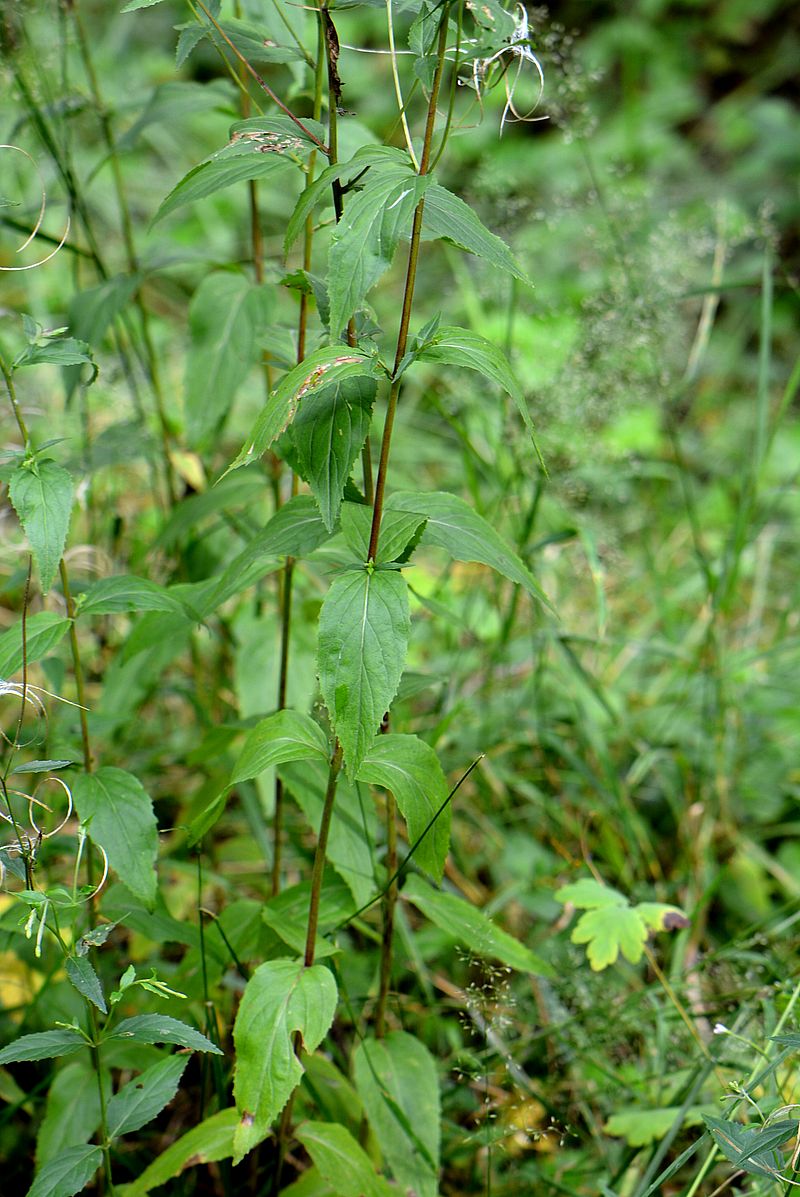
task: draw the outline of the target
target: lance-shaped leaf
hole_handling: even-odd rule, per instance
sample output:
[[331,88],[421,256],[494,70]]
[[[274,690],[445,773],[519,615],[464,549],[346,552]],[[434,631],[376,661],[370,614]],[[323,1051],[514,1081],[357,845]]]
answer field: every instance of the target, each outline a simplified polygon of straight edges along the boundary
[[443,492],[418,493],[414,492],[399,492],[389,497],[388,504],[391,509],[423,513],[427,521],[421,539],[421,545],[432,545],[442,548],[457,560],[482,563],[489,566],[510,580],[522,586],[526,591],[549,607],[549,603],[527,567],[490,524],[459,497]]
[[785,1161],[778,1148],[797,1135],[797,1120],[784,1120],[758,1127],[746,1127],[738,1123],[704,1115],[704,1121],[711,1137],[724,1156],[735,1166],[752,1175],[765,1176],[779,1182],[784,1180],[783,1172]]
[[403,897],[409,900],[427,917],[455,941],[462,944],[477,955],[497,959],[511,968],[541,976],[554,976],[553,968],[516,939],[495,925],[485,914],[458,895],[437,890],[418,876],[412,875],[405,884],[402,893]]
[[89,1144],[67,1147],[40,1170],[28,1192],[27,1197],[70,1197],[84,1189],[101,1164],[103,1156],[101,1147]]
[[47,1059],[71,1054],[87,1046],[87,1042],[77,1031],[67,1028],[63,1028],[44,1032],[26,1035],[21,1037],[0,1051],[0,1066],[9,1063]]
[[[48,1090],[46,1112],[38,1131],[36,1145],[36,1159],[38,1169],[58,1157],[65,1148],[87,1143],[101,1123],[101,1113],[97,1078],[88,1051],[83,1058],[79,1057],[70,1061],[56,1072]],[[107,1101],[111,1094],[111,1079],[108,1073],[104,1071],[103,1078]]]
[[383,371],[376,359],[357,349],[340,344],[324,347],[307,356],[304,361],[287,372],[272,392],[240,452],[228,468],[228,472],[259,458],[286,428],[293,418],[300,402],[306,397],[324,386],[354,378],[379,378]]
[[246,986],[234,1026],[236,1057],[234,1096],[240,1116],[234,1139],[234,1159],[237,1163],[266,1136],[273,1121],[283,1108],[302,1076],[303,1068],[294,1050],[293,1033],[300,1032],[306,1051],[313,1052],[321,1042],[332,1023],[337,1003],[336,984],[330,971],[323,965],[305,967],[302,961],[277,960],[264,963],[256,969]]
[[258,336],[268,319],[268,292],[266,288],[252,285],[244,275],[217,271],[205,277],[196,291],[189,308],[191,343],[188,355],[185,382],[185,406],[190,444],[195,446],[204,442],[218,427],[228,413],[236,393],[248,374],[258,355]]
[[397,691],[405,661],[410,625],[407,586],[402,576],[398,571],[357,569],[343,573],[335,579],[323,603],[319,625],[318,659],[321,691],[336,733],[342,745],[348,776],[355,776]]
[[445,804],[448,794],[447,783],[437,756],[431,747],[413,735],[389,734],[376,738],[359,768],[358,779],[374,785],[380,785],[391,791],[407,824],[409,840],[412,845],[428,829],[414,854],[414,862],[440,882],[450,841],[451,807]]
[[155,224],[172,212],[188,203],[194,202],[240,182],[260,179],[285,170],[292,165],[291,160],[279,154],[263,154],[255,151],[243,156],[222,157],[201,163],[190,170],[163,200],[151,223]]
[[64,550],[70,519],[73,497],[73,484],[70,475],[51,458],[19,466],[10,477],[9,496],[27,537],[39,570],[42,592],[47,593],[55,577]]
[[189,1060],[189,1056],[173,1055],[148,1068],[114,1095],[107,1104],[106,1114],[109,1137],[113,1138],[139,1129],[151,1121],[175,1096],[183,1073]]
[[308,716],[285,708],[261,721],[249,732],[231,777],[230,785],[259,776],[266,768],[286,762],[315,758],[327,761],[329,755],[327,738],[321,727]]
[[353,378],[333,383],[309,394],[299,408],[291,426],[291,439],[296,453],[298,473],[310,484],[326,527],[331,532],[337,520],[344,490],[355,460],[363,445],[369,429],[377,385],[373,378]]
[[546,468],[537,442],[534,424],[524,395],[502,350],[496,345],[479,334],[467,329],[451,326],[445,326],[440,328],[432,339],[417,354],[417,360],[457,366],[477,371],[485,377],[495,382],[512,397],[529,432],[542,469],[546,475]]
[[136,1180],[126,1186],[125,1197],[144,1197],[153,1189],[180,1175],[186,1168],[229,1158],[233,1152],[233,1138],[238,1119],[237,1111],[233,1108],[228,1108],[209,1117],[174,1142],[154,1160]]
[[513,276],[530,285],[530,281],[525,273],[517,263],[505,242],[486,228],[470,206],[439,184],[434,184],[426,194],[423,223],[423,239],[443,239],[481,258],[492,266]]
[[338,1197],[397,1197],[397,1191],[389,1185],[385,1179],[377,1174],[370,1158],[344,1126],[329,1122],[305,1122],[297,1129],[296,1137],[305,1147],[319,1172]]
[[[406,549],[414,541],[426,518],[418,513],[384,509],[381,523],[376,563],[395,562],[404,558]],[[347,503],[342,506],[341,521],[342,533],[348,546],[359,560],[367,562],[372,521],[372,508],[363,504]]]
[[400,240],[409,232],[415,208],[432,182],[431,175],[417,176],[409,165],[374,165],[367,174],[363,190],[348,198],[348,202],[334,232],[328,257],[328,284],[331,334],[337,335],[390,264]]
[[157,882],[155,864],[158,848],[157,823],[150,797],[136,778],[126,771],[105,765],[93,773],[80,775],[73,780],[73,798],[82,822],[88,822],[90,838],[105,850],[110,864],[130,890],[146,904],[151,907],[155,899]]
[[170,1016],[153,1014],[148,1014],[128,1018],[119,1023],[108,1036],[108,1040],[130,1040],[148,1044],[171,1043],[197,1051],[201,1051],[221,1055],[221,1050],[199,1031],[185,1023]]
[[145,611],[166,611],[178,614],[186,614],[186,607],[162,586],[145,578],[123,575],[100,579],[90,586],[79,599],[76,605],[76,616]]
[[107,1013],[107,1008],[100,981],[92,965],[86,956],[71,957],[67,958],[65,966],[68,978],[77,991],[94,1005],[103,1013]]
[[412,1191],[422,1197],[437,1197],[440,1143],[440,1098],[436,1064],[425,1046],[415,1037],[403,1032],[392,1032],[382,1040],[363,1040],[356,1050],[354,1058],[355,1083],[369,1121],[389,1166],[405,1192]]
[[42,611],[28,616],[25,628],[25,654],[23,654],[23,633],[21,620],[0,636],[0,678],[7,678],[21,669],[24,658],[30,664],[43,658],[56,646],[70,627],[70,620],[51,611]]

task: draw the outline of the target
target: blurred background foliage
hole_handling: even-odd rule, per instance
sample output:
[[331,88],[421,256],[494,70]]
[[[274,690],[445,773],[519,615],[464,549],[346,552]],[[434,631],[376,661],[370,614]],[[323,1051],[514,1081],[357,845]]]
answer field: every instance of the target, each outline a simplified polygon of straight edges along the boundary
[[[553,621],[480,567],[449,565],[430,551],[407,572],[416,603],[410,665],[394,724],[428,738],[455,779],[480,752],[486,757],[456,800],[450,882],[558,966],[554,983],[506,975],[452,951],[436,928],[402,929],[395,1012],[443,1061],[445,1194],[491,1191],[589,1193],[645,1176],[649,1145],[665,1133],[688,1092],[695,1094],[675,1149],[691,1141],[699,1107],[718,1111],[721,1086],[692,1039],[657,974],[624,963],[596,976],[570,938],[553,890],[592,867],[634,899],[678,903],[693,925],[653,951],[727,1081],[745,1076],[755,1059],[747,1043],[709,1035],[718,1020],[763,1044],[796,980],[800,883],[800,724],[797,537],[800,425],[797,420],[800,10],[787,0],[578,0],[527,11],[546,86],[532,122],[501,125],[503,86],[477,102],[466,76],[441,174],[513,248],[536,284],[531,292],[441,244],[424,248],[416,323],[438,312],[506,346],[528,397],[551,478],[545,482],[510,407],[476,377],[429,367],[409,376],[401,405],[391,484],[460,492],[516,544],[558,611]],[[87,228],[110,279],[129,272],[111,170],[67,3],[5,3],[0,138],[36,158],[49,196],[43,232],[58,241],[72,189],[83,205],[64,249],[41,269],[2,274],[2,343],[12,355],[22,349],[22,311],[48,328],[85,322],[101,368],[97,382],[68,391],[56,370],[29,373],[24,400],[33,428],[65,440],[58,450],[81,482],[82,510],[71,535],[70,564],[78,577],[137,571],[171,582],[201,581],[230,560],[240,530],[259,526],[271,510],[270,481],[250,470],[229,480],[231,519],[165,513],[157,450],[160,433],[137,361],[128,361],[109,325],[81,308],[80,294],[99,283]],[[120,17],[108,3],[79,4],[119,155],[183,498],[199,497],[236,452],[264,393],[254,372],[220,438],[202,446],[186,443],[182,405],[188,302],[208,270],[250,260],[247,194],[234,188],[149,227],[160,201],[187,170],[226,141],[238,93],[216,50],[203,42],[176,68],[174,29],[192,16],[175,3]],[[273,707],[276,625],[263,585],[190,640],[166,636],[142,652],[142,623],[110,618],[87,646],[93,729],[103,759],[135,771],[156,799],[162,828],[179,827],[217,792],[243,723]],[[396,114],[384,56],[387,35],[381,6],[337,8],[344,90],[343,153],[383,134]],[[183,947],[172,922],[195,917],[196,867],[177,834],[163,837],[167,911],[130,917],[119,949],[199,997],[197,949]],[[265,782],[227,813],[207,866],[205,900],[240,930],[263,895]],[[63,980],[43,974],[7,906],[0,940],[0,1037],[71,1016],[76,997]],[[0,159],[0,266],[13,267],[43,256],[41,237],[20,260],[13,253],[39,209],[29,161],[6,151]],[[314,623],[327,573],[318,565],[300,575],[291,702],[314,701]],[[0,1071],[0,1153],[22,1185],[37,1120]],[[300,182],[261,188],[267,282],[284,276],[281,240]],[[21,535],[4,508],[0,557],[4,628],[18,618],[26,571]],[[297,110],[311,111],[303,58],[277,62],[255,62]],[[276,361],[291,357],[295,299],[277,288],[269,349]],[[354,950],[339,966],[357,1013],[367,1000],[375,959]],[[278,45],[291,43],[278,8],[242,0],[236,14]],[[403,269],[400,260],[374,298],[374,323],[392,339]],[[54,704],[47,733],[50,756],[77,752],[74,711]],[[71,694],[66,655],[44,661],[41,684]],[[311,14],[291,5],[282,10],[303,46],[314,47]],[[526,63],[514,101],[524,111],[537,101],[538,78]],[[309,835],[298,812],[289,831],[298,863],[309,857]],[[165,1145],[192,1110],[178,1107],[156,1132]],[[783,1100],[799,1100],[792,1069],[779,1077]],[[212,1178],[197,1177],[197,1192],[217,1192]],[[411,19],[398,3],[398,30]]]

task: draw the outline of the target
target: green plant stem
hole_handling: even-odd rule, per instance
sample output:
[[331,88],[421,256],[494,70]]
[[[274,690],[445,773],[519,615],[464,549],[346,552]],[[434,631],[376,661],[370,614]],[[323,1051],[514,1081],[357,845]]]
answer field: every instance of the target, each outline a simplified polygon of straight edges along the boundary
[[29,433],[18,401],[12,372],[5,359],[4,355],[0,352],[0,372],[3,376],[15,419],[23,441],[23,446],[27,448],[29,441]]
[[[109,1197],[114,1197],[115,1191],[113,1180],[108,1129],[107,1109],[103,1084],[101,1049],[99,1043],[99,1032],[96,1011],[87,998],[87,1004],[92,1042],[91,1051],[94,1070],[97,1082],[100,1111],[100,1133],[104,1164],[105,1183]],[[102,1196],[102,1187],[100,1191]]]
[[[375,490],[372,521],[367,560],[376,560],[392,434],[400,388],[400,379],[395,377],[390,389],[381,447]],[[412,310],[421,239],[424,205],[424,196],[415,208],[393,374],[396,374],[406,350]],[[429,170],[438,99],[445,62],[445,55],[450,4],[445,2],[442,13],[438,39],[436,67],[432,84],[418,175],[422,178]]]

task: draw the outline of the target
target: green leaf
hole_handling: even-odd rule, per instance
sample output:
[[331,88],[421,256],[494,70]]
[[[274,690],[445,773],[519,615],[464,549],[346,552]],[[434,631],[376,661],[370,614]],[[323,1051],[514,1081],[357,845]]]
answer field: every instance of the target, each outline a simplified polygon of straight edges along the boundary
[[479,372],[483,377],[495,382],[512,397],[528,430],[542,469],[546,476],[547,472],[537,441],[534,424],[524,395],[502,350],[495,344],[474,331],[452,326],[442,326],[427,344],[416,354],[417,360],[461,367]]
[[[39,1168],[58,1157],[65,1148],[87,1143],[100,1124],[101,1114],[97,1078],[87,1053],[86,1060],[76,1059],[69,1062],[55,1073],[48,1091],[46,1111],[37,1136],[36,1157]],[[104,1073],[104,1087],[110,1091],[110,1077]]]
[[109,1137],[114,1138],[140,1129],[152,1120],[175,1096],[183,1073],[189,1061],[189,1056],[173,1055],[148,1068],[114,1095],[107,1105],[107,1123]]
[[404,1191],[413,1191],[421,1197],[438,1197],[438,1182],[440,1139],[440,1108],[439,1085],[435,1061],[421,1041],[407,1033],[396,1031],[379,1040],[362,1040],[354,1054],[354,1074],[356,1087],[369,1121],[391,1170]]
[[537,956],[516,939],[498,927],[485,915],[462,897],[437,890],[417,875],[407,878],[401,895],[411,902],[437,926],[478,956],[497,959],[511,968],[537,975],[550,977],[555,975],[551,966]]
[[[349,888],[358,907],[372,899],[377,887],[374,860],[374,846],[376,839],[376,819],[374,805],[356,786],[340,775],[328,838],[327,859]],[[327,763],[312,761],[294,765],[285,765],[280,768],[279,775],[301,809],[309,826],[315,834],[320,825],[329,770]],[[333,919],[332,925],[342,921],[352,910],[352,906]]]
[[776,1147],[797,1136],[798,1122],[786,1120],[762,1127],[746,1127],[738,1123],[704,1115],[704,1121],[712,1138],[726,1159],[735,1166],[752,1175],[766,1176],[779,1181],[785,1161]]
[[[54,612],[42,611],[28,616],[26,623],[26,658],[29,665],[46,656],[60,641],[69,628],[71,621]],[[0,636],[0,678],[6,679],[21,669],[23,664],[22,633],[22,622],[20,621]]]
[[607,1134],[625,1139],[629,1146],[634,1147],[646,1146],[651,1143],[661,1140],[669,1131],[680,1117],[681,1126],[693,1126],[702,1124],[703,1118],[709,1107],[693,1106],[684,1111],[681,1107],[667,1107],[643,1110],[633,1109],[614,1115],[606,1122],[604,1130]]
[[23,1036],[0,1051],[0,1065],[24,1061],[33,1061],[69,1055],[88,1045],[85,1040],[77,1031],[67,1028],[62,1028]]
[[106,1041],[117,1040],[133,1040],[137,1042],[150,1044],[171,1043],[194,1050],[221,1055],[221,1050],[196,1029],[170,1016],[153,1014],[147,1014],[129,1018],[121,1021],[106,1038]]
[[334,230],[328,257],[328,285],[331,335],[338,335],[370,290],[390,265],[399,242],[409,232],[415,208],[433,181],[431,175],[417,176],[409,163],[401,165],[389,163],[373,166],[366,177],[364,189],[349,196],[342,216]]
[[344,573],[334,580],[323,603],[320,616],[318,661],[322,696],[343,749],[346,768],[351,778],[357,772],[397,691],[404,665],[410,628],[407,588],[403,577],[397,572],[358,570]]
[[481,258],[492,266],[514,276],[531,286],[529,278],[516,262],[506,243],[486,228],[469,205],[440,185],[434,184],[426,193],[423,222],[423,239],[443,239]]
[[308,556],[331,536],[324,524],[315,501],[310,495],[298,495],[289,500],[274,514],[265,527],[237,556],[225,570],[210,596],[207,606],[209,611],[215,609],[228,599],[241,593],[279,565],[282,558],[289,556],[300,558]]
[[237,1111],[233,1108],[228,1108],[213,1115],[194,1127],[171,1145],[134,1181],[125,1188],[125,1197],[144,1197],[153,1189],[180,1175],[188,1167],[229,1158],[233,1153],[233,1138],[238,1119]]
[[551,606],[530,572],[518,556],[505,542],[488,522],[476,512],[463,500],[445,492],[432,492],[425,494],[413,492],[398,492],[389,497],[388,505],[391,510],[412,511],[425,516],[427,521],[420,543],[442,548],[457,560],[482,563],[494,569],[513,582],[520,585],[533,597]]
[[[89,346],[84,342],[72,337],[60,337],[45,340],[28,346],[14,361],[14,369],[40,364],[50,364],[64,366],[75,366],[85,364],[94,365]],[[92,379],[97,376],[97,367]]]
[[129,0],[120,11],[120,13],[126,13],[140,9],[152,7],[163,2],[163,0]]
[[150,908],[155,901],[157,882],[155,867],[158,850],[157,822],[150,797],[136,778],[126,771],[105,765],[93,773],[80,775],[73,780],[73,798],[82,822],[89,823],[90,838],[103,848],[111,865],[128,888]]
[[684,929],[690,926],[690,921],[679,908],[671,905],[659,903],[640,903],[635,906],[635,910],[650,931],[660,932]]
[[99,979],[92,965],[85,956],[73,957],[71,956],[67,958],[65,967],[68,978],[76,990],[103,1013],[107,1014],[107,1007]]
[[227,272],[214,272],[204,278],[194,295],[189,308],[191,343],[188,355],[184,389],[188,439],[191,446],[203,445],[209,436],[217,431],[229,412],[235,395],[257,358],[259,350],[258,338],[268,319],[268,291],[265,287],[253,286],[244,275]]
[[395,147],[373,145],[361,147],[349,161],[337,163],[326,168],[311,184],[302,191],[287,225],[284,242],[284,251],[286,255],[302,231],[308,216],[323,201],[331,202],[331,185],[335,180],[349,181],[361,174],[369,167],[374,165],[383,166],[390,165],[408,172],[411,166],[407,153]]
[[[399,561],[426,521],[426,517],[417,513],[385,510],[382,517],[376,563]],[[372,508],[362,504],[346,503],[342,507],[341,520],[343,537],[358,560],[367,561],[372,521]]]
[[[298,956],[303,956],[305,948],[311,888],[310,880],[289,887],[266,902],[261,911],[262,920],[272,932]],[[353,900],[347,884],[335,877],[327,868],[324,874],[318,916],[318,934],[315,949],[315,959],[334,954],[338,949],[328,940],[324,938],[325,933],[347,920],[353,911]],[[369,895],[374,893],[374,882]]]
[[63,552],[69,526],[73,497],[73,484],[70,475],[52,459],[44,459],[18,468],[14,472],[9,483],[9,496],[27,537],[39,570],[42,592],[47,593],[56,575]]
[[76,616],[146,611],[165,611],[186,615],[186,608],[162,586],[145,578],[125,575],[118,575],[96,581],[81,595],[76,604]]
[[258,776],[268,768],[285,762],[317,758],[328,761],[329,751],[327,739],[321,727],[308,716],[285,708],[258,723],[249,733],[230,779],[230,786]]
[[291,426],[291,439],[296,453],[298,471],[309,484],[316,499],[326,528],[332,532],[337,520],[344,490],[352,468],[368,434],[376,391],[376,381],[370,378],[351,378],[322,388],[308,395],[300,405]]
[[339,1197],[397,1197],[396,1191],[376,1172],[370,1159],[347,1129],[343,1126],[328,1122],[305,1122],[296,1130],[296,1137],[305,1147],[321,1175]]
[[89,1144],[66,1147],[63,1151],[40,1170],[28,1192],[27,1197],[72,1197],[86,1186],[102,1162],[102,1151],[100,1147]]
[[73,760],[57,759],[55,760],[36,760],[23,763],[16,766],[10,770],[10,776],[21,774],[40,773],[47,773],[59,770],[70,766],[75,763]]
[[577,944],[588,944],[587,953],[592,970],[600,971],[616,961],[620,952],[632,963],[638,963],[642,956],[647,938],[647,927],[636,911],[627,905],[610,904],[589,910],[581,916],[572,932],[571,941]]
[[306,968],[301,961],[275,960],[260,965],[247,983],[239,1008],[233,1031],[236,1053],[234,1095],[240,1118],[234,1140],[234,1162],[238,1162],[266,1136],[273,1121],[283,1108],[302,1076],[303,1068],[294,1051],[293,1032],[300,1032],[306,1051],[313,1052],[323,1039],[333,1020],[337,1002],[336,984],[330,971],[322,964]]
[[[407,824],[409,840],[413,845],[448,798],[448,786],[436,753],[431,747],[413,735],[387,734],[376,738],[359,768],[358,779],[373,785],[380,785],[391,791]],[[448,804],[436,820],[414,854],[414,862],[437,880],[441,881],[450,841],[451,808]]]
[[287,372],[272,392],[263,410],[256,421],[246,442],[227,470],[233,470],[260,458],[293,419],[301,400],[323,387],[357,378],[376,378],[382,376],[377,360],[359,350],[340,344],[334,344],[320,349],[307,356],[304,361]]
[[292,164],[290,160],[278,154],[262,154],[255,152],[247,155],[214,159],[198,164],[180,180],[162,202],[151,222],[152,227],[166,216],[184,205],[197,201],[240,182],[265,178],[274,173],[280,172]]

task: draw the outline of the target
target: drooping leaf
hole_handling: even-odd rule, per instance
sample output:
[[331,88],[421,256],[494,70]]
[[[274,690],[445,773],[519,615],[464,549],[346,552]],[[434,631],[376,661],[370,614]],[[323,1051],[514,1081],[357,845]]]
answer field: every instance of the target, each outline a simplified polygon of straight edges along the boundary
[[39,1171],[26,1197],[72,1197],[86,1186],[96,1172],[102,1161],[103,1155],[100,1147],[89,1144],[73,1146],[65,1148]]
[[[398,561],[426,521],[426,517],[417,513],[384,509],[382,517],[376,559],[377,563]],[[363,504],[347,503],[342,506],[342,532],[348,546],[359,560],[367,561],[372,521],[372,508]]]
[[441,238],[481,258],[490,265],[511,275],[530,285],[530,280],[517,263],[505,242],[486,228],[471,207],[439,184],[434,184],[426,193],[423,223],[423,239]]
[[258,459],[288,426],[303,399],[319,389],[357,378],[374,379],[381,376],[381,369],[376,359],[357,349],[340,344],[334,344],[317,350],[306,357],[303,362],[288,371],[272,392],[263,410],[257,419],[248,438],[237,456],[228,468],[229,471]]
[[65,967],[68,978],[77,991],[94,1005],[103,1013],[107,1014],[107,1008],[100,981],[93,967],[87,957],[83,956],[73,957],[71,956],[67,958]]
[[[261,917],[268,928],[298,956],[302,956],[305,950],[311,887],[310,881],[304,881],[283,890],[276,896],[268,900],[261,909]],[[332,955],[337,950],[329,939],[324,938],[326,932],[346,921],[353,912],[354,905],[350,890],[345,882],[338,879],[330,869],[325,869],[318,913],[318,932],[315,950],[315,960]]]
[[[101,1114],[97,1080],[87,1052],[85,1060],[79,1058],[71,1061],[57,1071],[49,1087],[45,1115],[37,1134],[36,1159],[39,1168],[58,1157],[65,1148],[87,1143],[100,1124]],[[110,1077],[104,1073],[104,1087],[110,1091]]]
[[359,1044],[354,1055],[354,1073],[356,1086],[368,1119],[391,1170],[404,1191],[413,1191],[421,1197],[438,1197],[438,1181],[440,1142],[440,1107],[439,1084],[435,1061],[419,1038],[396,1030],[382,1040],[366,1039]]
[[107,1117],[108,1135],[112,1138],[135,1131],[146,1125],[174,1098],[184,1071],[189,1061],[189,1056],[173,1055],[148,1068],[114,1095],[107,1105]]
[[47,1059],[71,1054],[87,1046],[86,1041],[77,1031],[67,1028],[53,1030],[22,1036],[0,1051],[0,1065],[17,1062]]
[[221,1050],[206,1037],[194,1028],[170,1016],[153,1014],[146,1014],[126,1019],[119,1023],[108,1036],[107,1040],[133,1040],[137,1042],[150,1044],[169,1043],[199,1051],[222,1055]]
[[441,809],[448,795],[447,783],[437,756],[431,747],[413,735],[387,734],[376,738],[359,768],[358,775],[359,780],[384,787],[392,792],[408,827],[409,842],[413,844],[426,829],[438,811],[442,811],[414,853],[414,862],[437,880],[441,881],[450,842],[451,809],[449,805]]
[[85,342],[72,337],[61,336],[46,339],[32,343],[16,358],[13,364],[15,369],[33,365],[44,364],[58,365],[67,367],[88,364],[93,365],[95,370],[92,380],[96,377],[97,369],[93,361],[90,348]]
[[[374,848],[376,837],[374,805],[367,794],[362,794],[357,786],[340,775],[330,826],[326,858],[349,888],[358,907],[367,902],[376,891]],[[316,834],[320,825],[329,769],[327,763],[309,761],[302,764],[281,766],[279,774],[303,813],[310,828]],[[352,910],[351,906],[344,914],[339,911],[332,922],[337,923]]]
[[328,290],[330,305],[330,327],[332,335],[338,335],[354,312],[391,263],[400,240],[409,232],[415,208],[431,184],[433,177],[416,175],[410,163],[401,165],[390,163],[373,166],[368,173],[363,190],[349,197],[342,216],[335,228],[328,256]]
[[[46,656],[60,641],[71,625],[69,620],[52,611],[42,611],[28,616],[26,623],[26,657],[29,665]],[[23,667],[23,645],[22,620],[0,635],[0,678],[7,679]]]
[[191,342],[187,360],[184,390],[189,443],[195,447],[202,444],[220,425],[230,410],[235,395],[257,358],[259,333],[268,320],[268,292],[266,288],[252,285],[244,275],[227,272],[213,272],[204,278],[194,295],[188,311]]
[[407,588],[400,572],[359,569],[344,573],[334,580],[323,603],[319,623],[319,671],[321,691],[336,733],[342,745],[348,776],[355,775],[397,691],[404,665],[410,627]]
[[332,1023],[337,1001],[336,984],[330,971],[322,964],[306,968],[302,961],[276,960],[260,964],[247,983],[234,1026],[235,1059],[234,1094],[240,1118],[234,1137],[234,1159],[237,1163],[266,1136],[273,1121],[283,1108],[302,1076],[303,1068],[294,1051],[293,1032],[300,1032],[306,1051],[313,1052],[321,1042]]
[[233,1108],[227,1108],[209,1117],[175,1141],[150,1164],[140,1176],[125,1188],[125,1197],[144,1197],[153,1189],[180,1175],[186,1168],[229,1158],[233,1153],[233,1138],[238,1119],[237,1111]]
[[206,197],[240,182],[265,178],[269,175],[285,170],[292,165],[291,160],[279,154],[262,154],[254,152],[245,156],[218,158],[198,164],[183,177],[161,203],[151,223],[155,224],[172,212],[185,205]]
[[81,821],[89,823],[90,838],[105,850],[111,866],[128,888],[146,904],[151,907],[155,899],[157,882],[155,865],[158,849],[157,823],[150,797],[136,778],[126,771],[105,765],[91,774],[81,774],[73,780],[73,796]]
[[92,584],[80,597],[76,605],[76,616],[145,611],[164,611],[186,615],[186,608],[162,586],[145,578],[123,575],[100,579]]
[[346,483],[369,430],[377,384],[372,378],[351,378],[322,388],[309,394],[300,405],[291,426],[291,438],[297,457],[298,471],[311,487],[327,530],[333,531],[338,515]]
[[488,917],[462,897],[437,890],[418,876],[412,875],[406,880],[401,896],[413,903],[421,912],[455,941],[462,944],[477,955],[497,959],[512,968],[539,976],[554,976],[551,966],[506,932],[494,924]]
[[387,502],[391,510],[412,511],[424,515],[427,520],[420,544],[441,547],[457,560],[482,563],[494,569],[510,580],[522,586],[530,594],[548,606],[548,601],[530,572],[518,556],[505,542],[490,524],[459,497],[443,492],[420,493],[414,492],[399,492],[390,496]]
[[296,1136],[309,1153],[320,1174],[338,1197],[396,1197],[396,1191],[384,1179],[376,1173],[371,1160],[346,1128],[331,1122],[306,1122],[296,1131]]
[[327,761],[329,754],[327,738],[321,727],[308,716],[285,708],[259,722],[248,734],[238,760],[231,775],[230,786],[235,785],[242,781],[256,777],[269,767],[291,761],[315,758]]
[[777,1148],[797,1135],[798,1122],[786,1120],[761,1127],[748,1127],[736,1122],[716,1118],[710,1115],[704,1115],[704,1121],[711,1137],[726,1159],[735,1166],[752,1175],[765,1176],[777,1181],[782,1179],[781,1175],[785,1160]]
[[17,468],[12,475],[9,485],[9,496],[22,525],[38,567],[43,593],[47,593],[56,575],[64,549],[70,520],[73,498],[73,483],[69,473],[51,459],[44,459]]

